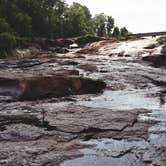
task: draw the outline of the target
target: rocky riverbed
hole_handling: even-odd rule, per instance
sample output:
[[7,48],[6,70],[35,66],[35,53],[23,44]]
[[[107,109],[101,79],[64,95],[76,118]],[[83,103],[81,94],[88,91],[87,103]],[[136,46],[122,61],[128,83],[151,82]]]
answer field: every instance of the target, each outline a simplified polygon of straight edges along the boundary
[[[5,166],[85,166],[113,166],[117,165],[122,166],[130,166],[134,165],[143,166],[165,166],[166,158],[166,70],[143,60],[143,57],[154,55],[159,53],[160,45],[150,49],[147,46],[155,43],[155,38],[149,38],[130,41],[122,41],[124,42],[111,41],[94,43],[83,48],[84,53],[79,49],[74,49],[65,54],[53,54],[45,56],[41,54],[34,58],[8,59],[0,61],[0,165]],[[88,50],[92,47],[93,52]]]

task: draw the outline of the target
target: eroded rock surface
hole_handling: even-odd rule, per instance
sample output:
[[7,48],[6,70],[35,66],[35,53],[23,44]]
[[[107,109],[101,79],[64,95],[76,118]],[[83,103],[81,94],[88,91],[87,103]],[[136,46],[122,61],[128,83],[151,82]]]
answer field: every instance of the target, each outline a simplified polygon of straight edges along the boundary
[[[31,75],[33,76],[15,75],[16,76],[9,74],[5,77],[1,76],[0,81],[0,95],[3,96],[10,96],[14,98],[12,99],[25,100],[33,100],[52,97],[59,97],[77,94],[81,94],[100,93],[106,86],[106,85],[103,81],[99,80],[94,80],[80,77],[76,74],[80,74],[76,71],[56,71],[55,75],[45,76]],[[5,78],[8,77],[10,78]]]
[[146,61],[153,63],[151,64],[154,65],[156,67],[164,67],[165,66],[166,58],[165,56],[159,55],[154,55],[150,56],[147,56],[143,57],[143,60]]
[[[143,132],[144,134],[143,136],[145,140],[147,136],[147,129],[150,124],[137,121],[138,115],[139,110],[138,112],[113,112],[112,110],[102,109],[89,109],[89,108],[71,105],[65,105],[60,107],[56,106],[50,111],[46,113],[45,118],[45,122],[49,122],[43,124],[41,116],[41,112],[33,111],[34,115],[30,115],[22,114],[25,108],[25,105],[22,111],[17,111],[17,115],[5,115],[4,111],[1,112],[0,119],[1,117],[0,130],[1,128],[0,137],[0,151],[1,155],[0,162],[3,165],[15,165],[13,164],[22,165],[45,165],[58,165],[64,160],[82,156],[78,150],[89,146],[87,145],[81,145],[79,142],[80,139],[87,140],[94,138],[112,138],[121,139],[130,138],[136,140],[141,139]],[[28,103],[30,109],[33,104]],[[35,106],[33,110],[37,110],[37,106]],[[8,110],[13,109],[9,107]],[[133,132],[134,130],[139,132]],[[21,102],[20,105],[21,108]]]
[[[166,75],[165,70],[151,66],[143,61],[142,57],[156,50],[144,48],[153,42],[151,39],[142,39],[137,41],[117,42],[119,43],[106,41],[93,44],[90,46],[96,46],[97,50],[90,54],[78,54],[79,49],[75,49],[66,54],[59,54],[51,56],[46,53],[38,56],[41,58],[33,59],[13,59],[1,60],[0,65],[0,165],[5,166],[43,166],[79,166],[91,165],[99,166],[103,165],[110,166],[116,165],[161,166],[165,166],[166,152],[166,146],[165,142],[166,138],[166,95],[165,91],[166,81]],[[124,56],[118,56],[122,51]],[[104,93],[95,94],[101,92],[105,88]]]

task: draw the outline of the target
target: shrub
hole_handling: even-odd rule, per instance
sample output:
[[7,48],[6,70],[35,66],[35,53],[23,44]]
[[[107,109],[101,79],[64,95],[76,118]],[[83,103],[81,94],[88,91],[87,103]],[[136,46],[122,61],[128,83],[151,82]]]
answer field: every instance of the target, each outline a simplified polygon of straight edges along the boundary
[[0,18],[0,33],[9,32],[11,31],[10,25],[7,23],[5,19]]
[[86,36],[82,36],[78,38],[75,42],[79,45],[83,45],[89,43],[95,42],[100,40],[100,38],[92,35],[84,35]]
[[25,37],[29,37],[33,34],[31,34],[32,30],[31,21],[31,17],[29,15],[22,13],[17,13],[15,17],[15,19],[14,30],[20,35],[18,36]]
[[50,47],[49,46],[48,51],[59,53],[65,53],[70,52],[66,49],[61,47]]
[[24,48],[25,48],[29,47],[32,42],[33,41],[29,38],[17,37],[16,39],[17,47]]
[[15,36],[7,32],[3,32],[5,33],[0,33],[0,57],[5,57],[14,55],[12,53],[12,51],[16,46],[16,41]]
[[127,31],[126,27],[124,27],[120,29],[120,36],[123,37],[127,37],[128,35],[128,29]]
[[15,36],[7,32],[3,33],[0,33],[0,50],[11,50],[15,48],[16,44],[16,40]]
[[118,27],[114,27],[114,29],[112,35],[114,37],[119,38],[120,36],[120,31]]

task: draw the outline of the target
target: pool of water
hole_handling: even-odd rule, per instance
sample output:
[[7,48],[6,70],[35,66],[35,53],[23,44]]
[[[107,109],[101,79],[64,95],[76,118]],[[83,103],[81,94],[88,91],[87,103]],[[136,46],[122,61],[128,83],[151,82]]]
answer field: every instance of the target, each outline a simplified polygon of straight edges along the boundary
[[162,96],[155,95],[156,93],[160,93],[160,90],[155,88],[153,89],[146,89],[140,90],[142,89],[136,90],[129,90],[109,91],[105,91],[102,95],[93,97],[94,96],[90,97],[89,101],[81,101],[76,104],[94,108],[103,108],[115,110],[126,110],[139,109],[158,110],[165,110],[166,108],[166,103],[164,102],[162,102]]
[[[91,149],[84,149],[80,151],[84,154],[84,157],[78,158],[74,160],[64,162],[61,166],[107,166],[129,166],[135,164],[139,166],[141,166],[140,162],[134,153],[127,153],[133,150],[138,148],[140,149],[144,149],[148,147],[149,145],[144,141],[136,141],[130,142],[122,140],[120,141],[115,140],[111,139],[103,139],[99,140],[93,140],[85,142],[82,142],[82,144],[91,145],[95,146]],[[121,156],[120,158],[118,157]]]

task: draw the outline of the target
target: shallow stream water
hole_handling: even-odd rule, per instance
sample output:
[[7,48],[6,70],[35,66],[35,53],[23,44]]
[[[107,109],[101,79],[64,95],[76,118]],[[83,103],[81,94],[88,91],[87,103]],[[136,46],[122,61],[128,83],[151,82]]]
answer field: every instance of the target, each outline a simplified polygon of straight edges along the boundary
[[[151,53],[147,52],[143,47],[154,43],[155,39],[147,38],[147,39],[138,41],[124,42],[116,44],[113,46],[108,45],[100,51],[106,56],[100,57],[102,59],[96,59],[97,56],[92,58],[87,57],[87,61],[97,64],[99,70],[108,71],[101,73],[90,73],[89,76],[93,78],[97,77],[106,81],[108,85],[108,89],[105,90],[103,94],[97,95],[84,97],[77,101],[75,104],[92,108],[103,108],[110,109],[114,111],[126,111],[131,110],[142,109],[149,110],[149,113],[142,114],[139,116],[139,120],[146,121],[157,121],[158,123],[149,128],[149,132],[148,141],[133,141],[121,140],[105,139],[93,140],[82,142],[82,144],[93,145],[93,147],[80,150],[85,156],[74,160],[64,162],[61,166],[131,166],[135,165],[140,166],[148,165],[151,166],[150,163],[143,163],[141,159],[137,155],[137,151],[139,148],[139,151],[152,148],[152,145],[158,147],[166,147],[166,102],[165,87],[158,86],[154,84],[149,80],[144,77],[146,77],[161,80],[164,82],[166,81],[166,69],[155,68],[148,65],[139,61],[140,58]],[[120,58],[115,55],[120,52],[126,52],[124,53],[131,56],[128,57],[122,57]],[[159,53],[160,47],[159,47],[155,49],[154,48],[153,53]],[[151,154],[151,152],[147,152],[143,157],[148,158]],[[111,57],[107,57],[108,54],[113,54]]]
[[[127,41],[105,44],[97,53],[91,54],[76,54],[77,49],[65,54],[55,54],[53,58],[39,59],[12,60],[2,61],[0,65],[2,78],[5,72],[7,74],[3,77],[21,77],[49,76],[51,77],[61,75],[61,71],[73,71],[78,74],[71,75],[72,78],[78,78],[78,81],[74,82],[78,88],[80,87],[79,77],[94,79],[100,79],[105,82],[107,86],[101,94],[90,94],[66,96],[59,98],[48,96],[42,100],[24,101],[14,100],[7,95],[10,87],[14,88],[13,95],[19,90],[13,84],[8,87],[5,82],[0,90],[8,96],[0,96],[0,110],[1,114],[0,119],[0,165],[6,166],[17,165],[27,165],[38,166],[45,165],[54,166],[54,165],[71,166],[165,166],[166,160],[166,69],[162,68],[156,68],[152,65],[142,60],[143,56],[159,53],[161,46],[149,50],[143,48],[153,43],[154,45],[156,38],[148,38],[135,41]],[[46,89],[41,86],[41,91]],[[71,77],[67,75],[65,78]],[[38,86],[42,82],[38,82]],[[66,88],[66,83],[63,87]],[[92,84],[85,84],[89,86]]]

